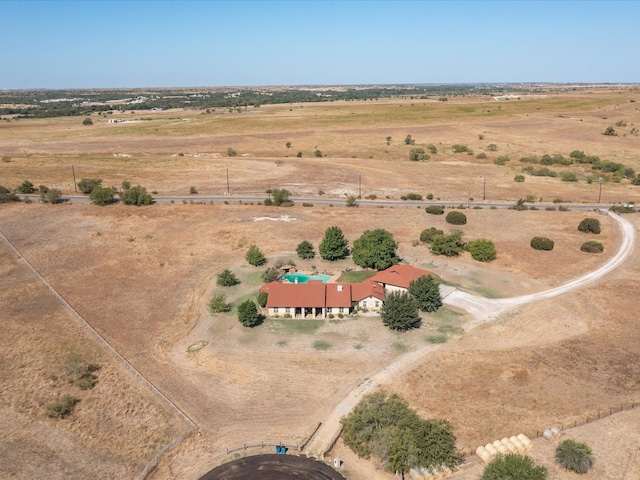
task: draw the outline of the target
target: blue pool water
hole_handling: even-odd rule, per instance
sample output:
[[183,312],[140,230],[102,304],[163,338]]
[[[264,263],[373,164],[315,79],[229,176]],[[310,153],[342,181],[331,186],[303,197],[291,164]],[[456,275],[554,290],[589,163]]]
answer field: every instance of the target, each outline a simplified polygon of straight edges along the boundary
[[322,281],[322,283],[326,283],[332,277],[328,275],[311,275],[299,273],[289,273],[291,274],[286,274],[281,277],[281,279],[287,280],[292,283],[300,283],[298,284],[306,283],[309,281]]

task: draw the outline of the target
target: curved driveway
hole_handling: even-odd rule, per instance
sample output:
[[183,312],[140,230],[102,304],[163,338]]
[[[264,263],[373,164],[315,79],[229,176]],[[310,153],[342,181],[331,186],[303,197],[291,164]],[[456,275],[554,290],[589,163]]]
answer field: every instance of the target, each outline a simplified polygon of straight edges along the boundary
[[[632,253],[635,241],[635,229],[629,222],[616,214],[601,211],[601,213],[610,215],[617,223],[621,231],[622,237],[620,246],[616,254],[597,269],[557,287],[537,293],[510,298],[496,299],[488,299],[457,290],[453,291],[444,297],[443,303],[467,310],[475,319],[471,326],[472,327],[514,306],[557,296],[592,283],[618,268]],[[360,384],[344,399],[335,408],[328,419],[323,423],[305,449],[308,454],[322,457],[335,441],[340,433],[341,428],[340,419],[351,411],[364,396],[393,375],[419,361],[424,355],[438,347],[430,345],[404,355]]]

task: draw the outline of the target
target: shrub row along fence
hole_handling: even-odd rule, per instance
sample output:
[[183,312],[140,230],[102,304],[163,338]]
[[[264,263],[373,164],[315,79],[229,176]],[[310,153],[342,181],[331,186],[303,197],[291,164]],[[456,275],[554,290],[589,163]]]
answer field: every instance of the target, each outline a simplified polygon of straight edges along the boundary
[[148,475],[157,465],[160,458],[166,453],[172,450],[176,447],[192,432],[198,428],[196,424],[176,405],[156,387],[124,357],[107,342],[105,338],[98,332],[50,285],[10,241],[6,237],[1,231],[0,237],[10,249],[26,266],[37,279],[56,297],[58,301],[70,311],[95,337],[100,342],[127,368],[145,385],[153,392],[157,395],[188,424],[188,428],[177,437],[158,454],[152,459],[142,472],[138,475],[137,480],[144,480]]

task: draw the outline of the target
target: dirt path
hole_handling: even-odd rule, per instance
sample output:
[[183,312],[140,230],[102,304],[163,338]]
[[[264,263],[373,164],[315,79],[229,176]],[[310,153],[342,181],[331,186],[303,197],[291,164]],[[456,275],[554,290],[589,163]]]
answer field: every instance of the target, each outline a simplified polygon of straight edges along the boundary
[[[601,266],[595,270],[570,281],[560,286],[537,293],[504,299],[488,299],[457,290],[444,290],[444,303],[466,310],[476,319],[464,328],[468,330],[512,307],[523,304],[553,297],[587,285],[600,279],[622,265],[627,258],[631,255],[635,241],[635,231],[633,225],[615,213],[610,215],[617,223],[621,231],[621,241],[617,253]],[[341,429],[340,419],[351,411],[363,397],[401,371],[406,369],[422,359],[426,354],[435,350],[438,346],[431,345],[406,354],[371,377],[366,379],[359,385],[343,400],[338,404],[329,417],[325,421],[305,449],[308,455],[323,456],[331,447],[340,433]]]

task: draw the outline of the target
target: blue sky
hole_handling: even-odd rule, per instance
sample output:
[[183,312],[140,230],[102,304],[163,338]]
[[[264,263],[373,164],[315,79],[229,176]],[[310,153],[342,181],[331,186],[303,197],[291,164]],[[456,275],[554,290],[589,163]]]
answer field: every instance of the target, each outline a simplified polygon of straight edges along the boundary
[[640,1],[198,1],[22,1],[0,0],[3,45],[0,49],[0,89],[287,85],[510,82],[640,82]]

